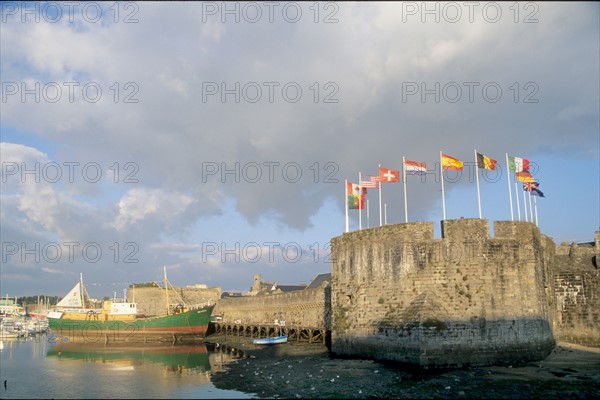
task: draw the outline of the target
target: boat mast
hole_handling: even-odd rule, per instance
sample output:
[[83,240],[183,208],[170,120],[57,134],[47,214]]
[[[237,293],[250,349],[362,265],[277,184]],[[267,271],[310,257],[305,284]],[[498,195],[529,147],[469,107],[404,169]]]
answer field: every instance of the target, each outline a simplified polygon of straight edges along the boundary
[[85,301],[83,291],[83,282],[82,273],[80,273],[80,292],[82,308],[86,308],[85,305]]
[[164,281],[165,287],[166,301],[167,315],[169,315],[169,303],[168,288],[168,284],[166,270],[166,266],[164,266]]

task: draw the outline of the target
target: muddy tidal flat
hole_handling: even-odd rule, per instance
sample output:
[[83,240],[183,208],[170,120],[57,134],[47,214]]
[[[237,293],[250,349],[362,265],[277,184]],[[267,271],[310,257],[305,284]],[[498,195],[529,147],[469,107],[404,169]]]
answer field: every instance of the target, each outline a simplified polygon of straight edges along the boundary
[[305,343],[289,343],[271,346],[255,346],[246,338],[229,341],[225,337],[209,336],[206,340],[242,355],[239,359],[227,365],[225,370],[212,375],[212,382],[218,388],[224,388],[255,394],[257,398],[354,398],[451,399],[583,399],[600,398],[600,350],[563,343],[559,344],[545,360],[517,366],[492,366],[453,370],[429,371],[403,368],[374,361],[331,357],[325,346]]

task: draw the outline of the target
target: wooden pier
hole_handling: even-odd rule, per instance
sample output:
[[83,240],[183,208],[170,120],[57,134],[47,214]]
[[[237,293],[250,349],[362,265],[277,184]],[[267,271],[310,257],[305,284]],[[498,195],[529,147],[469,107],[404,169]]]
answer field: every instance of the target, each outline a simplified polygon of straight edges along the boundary
[[289,326],[282,326],[273,324],[267,325],[245,324],[241,323],[211,322],[214,328],[214,333],[226,336],[231,336],[239,338],[264,338],[278,336],[281,334],[288,336],[288,342],[300,342],[320,344],[327,344],[327,339],[330,334],[325,328]]

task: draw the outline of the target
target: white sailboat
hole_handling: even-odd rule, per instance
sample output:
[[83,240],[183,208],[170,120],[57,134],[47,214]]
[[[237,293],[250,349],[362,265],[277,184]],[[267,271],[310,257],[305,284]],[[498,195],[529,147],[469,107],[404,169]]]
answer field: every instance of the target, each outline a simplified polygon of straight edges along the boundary
[[[59,319],[64,313],[80,313],[85,315],[92,314],[99,314],[102,308],[89,308],[85,307],[86,303],[86,298],[91,299],[84,286],[82,274],[80,272],[80,280],[56,305],[53,309],[48,312],[47,317]],[[88,303],[92,303],[89,300]]]

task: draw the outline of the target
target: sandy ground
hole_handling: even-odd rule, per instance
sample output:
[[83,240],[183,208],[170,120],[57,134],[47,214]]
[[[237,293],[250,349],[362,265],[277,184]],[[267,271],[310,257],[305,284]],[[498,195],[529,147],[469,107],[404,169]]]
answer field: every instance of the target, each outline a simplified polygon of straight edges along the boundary
[[579,399],[600,398],[600,350],[562,343],[545,360],[520,366],[496,366],[432,372],[409,370],[368,360],[332,358],[324,345],[290,343],[271,346],[255,346],[247,339],[232,339],[212,335],[207,338],[207,342],[219,343],[218,348],[239,357],[227,365],[224,371],[215,373],[211,379],[215,386],[222,389],[231,389],[255,394],[257,398],[397,398],[420,399],[439,398],[466,399],[470,398],[485,399]]

